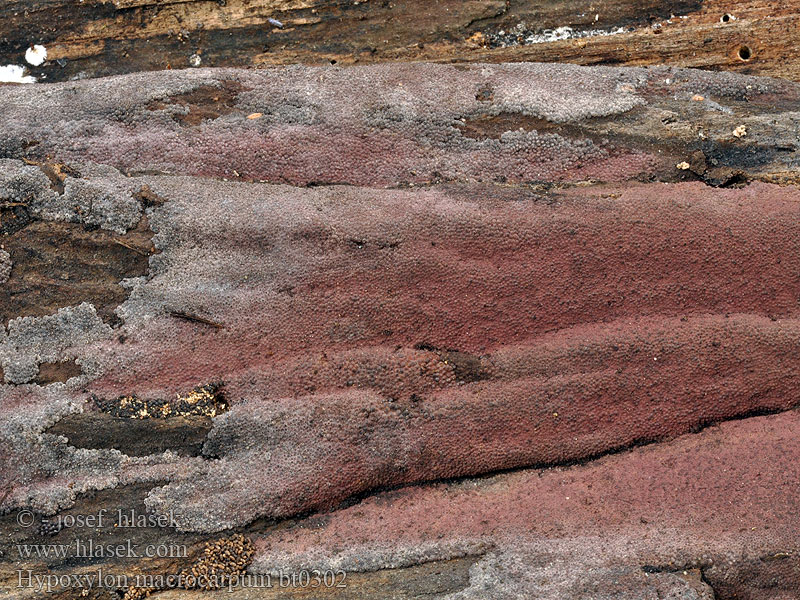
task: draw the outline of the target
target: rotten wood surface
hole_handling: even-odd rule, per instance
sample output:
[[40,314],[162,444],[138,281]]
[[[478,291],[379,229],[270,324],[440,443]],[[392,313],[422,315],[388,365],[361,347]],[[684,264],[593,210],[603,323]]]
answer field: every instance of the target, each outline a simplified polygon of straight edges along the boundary
[[[24,52],[31,43],[47,46],[47,62],[29,70],[42,83],[193,66],[352,65],[393,61],[490,62],[534,61],[616,65],[671,65],[800,79],[796,50],[800,28],[800,2],[707,0],[578,2],[411,0],[406,2],[283,0],[10,0],[0,5],[0,64],[25,64]],[[617,461],[598,460],[584,469],[528,467],[510,475],[412,486],[395,494],[377,489],[349,498],[333,512],[304,514],[278,522],[262,516],[235,531],[289,549],[310,539],[328,553],[370,542],[389,544],[406,533],[411,547],[449,517],[433,510],[462,495],[474,495],[453,518],[474,525],[479,533],[547,521],[534,535],[561,539],[572,515],[621,497],[615,508],[588,514],[580,533],[599,523],[607,544],[624,538],[602,530],[608,515],[632,520],[642,539],[662,527],[658,489],[684,493],[678,507],[689,523],[709,524],[716,537],[737,530],[743,541],[753,530],[753,553],[715,566],[696,548],[682,556],[686,563],[633,564],[639,576],[672,578],[683,597],[707,600],[710,584],[718,598],[758,598],[765,592],[796,599],[799,575],[796,521],[788,517],[796,493],[792,438],[780,431],[796,429],[795,409],[761,422],[760,414],[787,408],[768,377],[782,371],[789,379],[797,369],[764,368],[765,389],[723,417],[702,415],[691,426],[698,430],[716,419],[742,419],[744,434],[733,428],[706,432],[709,448],[697,450],[691,435],[647,449],[631,443]],[[558,123],[518,113],[476,114],[455,124],[453,133],[471,144],[491,144],[519,130],[597,146],[610,154],[648,152],[654,165],[624,175],[628,180],[604,187],[581,172],[566,181],[549,176],[534,184],[491,176],[480,186],[453,175],[442,191],[458,201],[490,196],[535,210],[569,201],[568,195],[586,187],[588,202],[613,202],[644,181],[642,197],[693,194],[745,206],[755,201],[744,187],[751,182],[789,204],[797,199],[797,137],[787,125],[797,110],[797,94],[749,92],[724,97],[725,113],[711,98],[673,97],[654,81],[647,105],[619,115]],[[21,316],[41,317],[88,300],[113,331],[113,345],[136,344],[137,327],[126,327],[115,311],[131,294],[119,281],[147,275],[156,252],[147,218],[123,235],[83,223],[41,219],[17,201],[0,205],[1,246],[14,266],[9,280],[0,285],[0,313],[4,325]],[[100,569],[115,577],[178,573],[197,564],[207,543],[233,534],[180,533],[171,527],[52,527],[54,521],[106,512],[146,514],[145,497],[162,481],[126,484],[79,494],[74,505],[54,515],[36,514],[34,527],[19,527],[19,510],[0,515],[0,598],[38,597],[20,585],[20,574],[93,575]],[[252,148],[237,148],[205,173],[196,164],[204,149],[190,145],[199,128],[245,130],[256,110],[237,98],[246,87],[222,79],[155,99],[133,97],[132,104],[187,152],[173,174],[190,174],[204,186],[220,178],[240,180],[224,186],[257,186],[259,180],[289,181],[313,196],[311,187],[342,182],[328,173],[319,181],[287,170],[285,180],[251,165]],[[303,584],[215,591],[170,589],[157,593],[157,598],[440,598],[469,588],[491,564],[492,546],[454,557],[416,560],[411,566],[383,566],[348,572],[346,588],[311,589]],[[65,415],[42,432],[65,440],[57,448],[145,457],[168,451],[186,460],[201,457],[213,419],[198,414],[133,420],[100,410]],[[166,360],[148,352],[137,353],[120,376],[119,401],[136,385],[150,385],[134,368],[143,362],[166,380],[196,377],[180,371],[201,357],[205,339],[229,334],[198,305],[188,312],[169,307],[157,319],[173,319],[188,344]],[[65,177],[82,178],[59,161],[59,136],[48,137],[50,113],[37,122],[36,144],[4,146],[3,157],[24,160],[47,176],[55,193],[63,195]],[[22,557],[18,544],[69,546],[90,539],[101,544],[187,548],[186,556],[140,558],[109,553],[81,559]],[[476,355],[423,342],[412,348],[466,389],[485,379],[484,362]],[[75,381],[84,371],[74,358],[41,363],[31,387]],[[56,584],[50,597],[118,599],[128,586],[114,585],[90,589]],[[797,309],[774,303],[777,293],[762,300],[763,330],[793,321]],[[797,263],[789,224],[778,220],[776,265]],[[749,244],[751,257],[770,252],[747,237],[755,224],[722,248],[723,264],[737,265],[736,244]],[[394,251],[398,243],[354,237],[346,241],[346,252]],[[556,518],[518,516],[519,498],[536,497]],[[665,470],[644,485],[635,476],[656,471],[637,466],[650,455],[663,465],[683,464],[685,470]],[[235,364],[246,330],[232,332],[227,353],[206,352]],[[175,205],[143,184],[138,198],[149,209]],[[708,506],[726,502],[749,486],[727,520]],[[133,178],[153,174],[99,155],[88,158],[131,170]],[[419,186],[442,185],[440,172],[420,172]],[[772,274],[771,290],[787,290],[797,280]],[[653,488],[653,498],[628,500],[624,491]],[[310,244],[320,232],[299,231],[292,244]],[[369,528],[387,513],[387,540]],[[620,482],[611,494],[585,492],[608,481]],[[707,466],[699,476],[680,460],[686,456]],[[551,559],[535,554],[522,562],[527,570]],[[267,368],[282,355],[271,348],[261,354]],[[327,529],[353,534],[351,539],[324,539]],[[107,106],[110,117],[100,116],[111,130],[121,118]],[[90,149],[105,133],[87,129]],[[475,100],[492,103],[492,93],[479,88]],[[545,484],[515,488],[526,475]],[[578,489],[582,509],[572,509],[568,498]],[[308,137],[309,145],[329,137],[324,129]],[[282,297],[295,297],[296,285],[279,287]],[[377,186],[408,187],[408,181],[379,181]],[[244,187],[224,188],[222,197],[235,198]],[[733,287],[737,276],[722,272],[718,280]],[[732,133],[741,122],[750,125],[743,139]],[[426,394],[414,388],[409,401],[424,402]],[[642,598],[634,581],[624,598]],[[567,346],[571,357],[585,354],[584,346]],[[601,586],[625,576],[590,578]],[[653,260],[654,269],[669,271],[672,265]],[[714,556],[729,558],[732,547],[722,547]],[[130,600],[148,593],[142,587],[125,597]],[[167,174],[156,174],[151,183],[169,182]],[[588,570],[592,565],[585,556],[574,561]],[[12,491],[2,484],[0,506]],[[716,262],[702,267],[714,279]],[[336,144],[322,141],[326,151],[337,152]],[[0,438],[0,453],[10,456],[4,440]],[[751,448],[767,448],[753,460]],[[561,407],[551,415],[571,418]],[[493,498],[492,485],[506,491]],[[698,130],[714,132],[707,141]]]
[[47,62],[29,69],[40,81],[57,81],[147,70],[190,68],[194,66],[256,66],[278,64],[358,64],[391,61],[495,62],[520,61],[639,65],[665,64],[800,79],[796,48],[800,34],[800,0],[758,0],[731,2],[720,0],[672,0],[668,2],[617,0],[600,3],[589,0],[549,2],[514,0],[411,0],[405,1],[225,0],[9,0],[0,7],[0,64],[25,64],[24,51],[33,43],[47,47]]
[[[646,598],[658,593],[697,600],[753,597],[762,587],[790,599],[800,580],[796,530],[798,338],[797,112],[800,86],[791,82],[682,69],[602,69],[557,65],[458,65],[394,64],[345,69],[207,70],[134,74],[99,80],[1,88],[0,243],[11,267],[0,287],[0,307],[8,328],[0,403],[0,588],[7,598],[37,598],[26,576],[107,574],[114,584],[88,590],[56,580],[51,597],[135,600],[148,592],[135,578],[204,570],[209,543],[237,547],[244,535],[256,548],[250,573],[320,564],[347,564],[347,587],[239,586],[231,593],[160,584],[157,598],[483,598],[487,580],[502,587],[500,599],[522,589],[559,599]],[[172,514],[180,527],[57,526],[57,522],[105,513]],[[184,549],[180,556],[75,555],[76,544],[90,541],[108,547]],[[26,555],[50,547],[69,548],[68,557]],[[31,359],[39,374],[18,368]],[[603,541],[589,552],[589,534]]]

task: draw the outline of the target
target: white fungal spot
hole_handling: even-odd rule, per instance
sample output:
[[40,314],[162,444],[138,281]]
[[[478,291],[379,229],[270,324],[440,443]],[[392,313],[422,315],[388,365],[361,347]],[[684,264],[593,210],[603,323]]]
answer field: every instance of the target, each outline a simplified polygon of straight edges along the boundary
[[551,29],[546,29],[538,33],[528,28],[525,22],[521,22],[514,27],[507,31],[502,29],[490,37],[495,45],[499,47],[504,47],[545,43],[563,40],[576,39],[615,35],[625,33],[626,29],[622,27],[605,30],[591,30],[577,31],[568,26]]
[[571,39],[613,35],[624,33],[625,29],[621,27],[610,30],[602,30],[574,31],[571,27],[565,26],[550,30],[546,30],[541,34],[528,36],[524,41],[525,44],[532,44]]
[[[690,164],[688,162],[684,161],[677,164],[676,163],[676,168],[680,170],[687,170],[690,168]],[[656,360],[658,359],[653,359]]]
[[747,134],[747,129],[745,125],[740,125],[734,129],[733,134],[735,137],[740,138],[745,137]]
[[280,28],[281,30],[284,26],[282,22],[276,19],[272,18],[268,18],[268,22],[274,26]]
[[190,66],[194,67],[198,67],[202,64],[202,59],[200,55],[195,53],[196,54],[192,54],[189,58],[189,62]]
[[28,63],[33,66],[40,66],[47,58],[47,51],[45,47],[41,45],[33,45],[27,49],[25,54],[25,58]]
[[24,76],[25,67],[17,65],[7,65],[5,66],[0,66],[0,83],[36,83],[36,78],[32,76]]

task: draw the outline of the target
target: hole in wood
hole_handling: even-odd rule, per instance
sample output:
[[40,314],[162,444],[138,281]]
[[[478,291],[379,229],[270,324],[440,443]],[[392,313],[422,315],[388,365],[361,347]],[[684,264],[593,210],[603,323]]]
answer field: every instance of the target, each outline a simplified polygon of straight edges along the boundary
[[738,57],[743,61],[749,61],[752,56],[752,50],[747,46],[741,46],[738,51]]

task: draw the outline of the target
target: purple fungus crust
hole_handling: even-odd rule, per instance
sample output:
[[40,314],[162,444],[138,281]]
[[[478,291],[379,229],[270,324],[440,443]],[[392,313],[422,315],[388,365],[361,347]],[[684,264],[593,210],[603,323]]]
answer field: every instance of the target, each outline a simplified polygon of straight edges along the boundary
[[[774,98],[796,103],[798,86],[777,80],[670,68],[631,69],[535,64],[472,65],[396,64],[351,69],[294,67],[246,71],[211,69],[133,74],[107,79],[54,84],[46,96],[18,86],[0,90],[5,110],[0,119],[0,153],[10,157],[52,157],[64,162],[86,160],[112,165],[128,173],[153,172],[235,178],[298,185],[345,183],[354,185],[395,186],[446,181],[551,182],[612,181],[670,175],[686,147],[710,152],[715,161],[759,171],[752,157],[738,155],[725,146],[730,130],[730,114],[710,109],[711,104],[689,101],[693,94],[701,94],[735,108],[746,104],[764,142],[795,131],[790,118],[774,115]],[[505,120],[503,131],[480,137],[464,130],[471,123],[501,117]],[[654,136],[654,126],[663,127],[668,120],[668,136]],[[670,116],[689,111],[691,119],[670,121]],[[780,163],[788,157],[773,156]]]
[[[526,597],[711,599],[711,587],[734,595],[771,580],[789,591],[797,580],[796,560],[761,559],[793,553],[797,537],[797,393],[800,382],[800,212],[795,145],[800,87],[779,80],[666,68],[622,69],[529,64],[469,66],[398,64],[351,68],[199,69],[0,89],[0,229],[0,293],[5,300],[0,342],[0,509],[55,515],[95,491],[134,486],[149,511],[173,517],[178,531],[205,535],[248,526],[261,529],[217,546],[226,575],[316,567],[370,571],[452,560],[470,561],[467,585],[450,600]],[[118,442],[79,431],[87,424],[137,432]],[[211,560],[194,565],[217,572]]]

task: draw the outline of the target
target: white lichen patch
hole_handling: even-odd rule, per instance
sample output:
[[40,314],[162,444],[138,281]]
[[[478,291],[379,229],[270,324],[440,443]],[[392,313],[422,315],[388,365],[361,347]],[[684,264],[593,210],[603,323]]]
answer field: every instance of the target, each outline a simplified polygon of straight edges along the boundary
[[609,30],[596,30],[576,31],[569,27],[561,27],[554,30],[548,30],[537,36],[532,36],[526,39],[525,43],[530,44],[543,43],[560,40],[607,36],[621,34],[627,30],[621,27]]
[[25,75],[25,67],[22,66],[9,64],[10,65],[0,66],[0,83],[36,83],[36,78],[29,75]]
[[28,63],[33,66],[41,66],[47,58],[47,51],[45,46],[36,44],[38,45],[33,45],[28,48],[25,53],[25,58]]
[[548,29],[541,31],[536,31],[529,29],[526,23],[522,22],[507,31],[503,30],[488,36],[494,47],[503,47],[519,45],[529,45],[573,39],[578,39],[621,34],[626,32],[626,28],[620,27],[610,29],[576,30],[568,26],[564,26],[552,29]]

